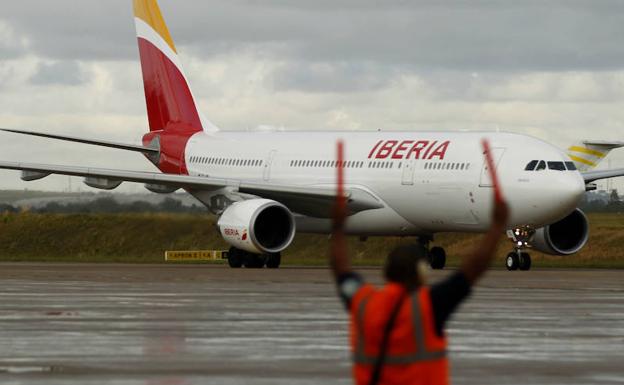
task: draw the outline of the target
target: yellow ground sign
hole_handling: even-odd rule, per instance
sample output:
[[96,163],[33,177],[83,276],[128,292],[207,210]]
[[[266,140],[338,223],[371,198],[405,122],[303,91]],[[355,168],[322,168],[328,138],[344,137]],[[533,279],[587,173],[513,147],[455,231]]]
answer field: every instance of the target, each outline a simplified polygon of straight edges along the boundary
[[227,251],[221,250],[197,250],[193,251],[165,251],[165,261],[172,262],[195,261],[210,261],[223,259],[227,258]]

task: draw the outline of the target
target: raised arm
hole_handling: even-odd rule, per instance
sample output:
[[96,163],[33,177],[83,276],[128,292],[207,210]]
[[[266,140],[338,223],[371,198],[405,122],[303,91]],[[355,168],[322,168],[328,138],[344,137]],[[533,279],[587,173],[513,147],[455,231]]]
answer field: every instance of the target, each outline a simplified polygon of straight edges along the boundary
[[506,226],[508,217],[508,208],[506,202],[502,200],[495,199],[492,217],[492,226],[473,252],[463,260],[460,268],[468,281],[472,285],[479,279],[488,268],[491,262],[494,257],[498,242],[506,230]]
[[330,252],[330,265],[336,279],[342,275],[351,271],[351,266],[347,250],[346,237],[344,231],[344,225],[347,213],[346,200],[344,193],[344,167],[343,169],[344,150],[342,141],[337,143],[337,191],[333,214],[332,229]]
[[461,266],[461,270],[471,285],[477,281],[488,268],[494,256],[498,242],[506,229],[507,222],[509,214],[509,210],[503,196],[496,171],[496,167],[491,156],[490,147],[488,141],[484,139],[482,143],[484,152],[493,186],[494,198],[494,206],[492,214],[491,228],[471,255],[464,259]]

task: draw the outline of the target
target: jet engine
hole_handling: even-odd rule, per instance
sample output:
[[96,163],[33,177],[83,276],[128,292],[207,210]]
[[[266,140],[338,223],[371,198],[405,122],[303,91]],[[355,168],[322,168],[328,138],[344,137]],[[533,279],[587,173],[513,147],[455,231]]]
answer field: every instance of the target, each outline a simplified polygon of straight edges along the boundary
[[537,230],[534,236],[532,243],[534,248],[542,252],[553,255],[570,255],[576,253],[585,246],[589,236],[589,226],[587,218],[581,209],[577,209],[563,219],[553,224],[544,227]]
[[239,249],[258,254],[273,253],[281,252],[291,244],[295,234],[295,221],[293,215],[287,207],[275,201],[264,199],[251,199],[232,204],[224,211],[217,223],[219,229],[224,239],[231,245]]

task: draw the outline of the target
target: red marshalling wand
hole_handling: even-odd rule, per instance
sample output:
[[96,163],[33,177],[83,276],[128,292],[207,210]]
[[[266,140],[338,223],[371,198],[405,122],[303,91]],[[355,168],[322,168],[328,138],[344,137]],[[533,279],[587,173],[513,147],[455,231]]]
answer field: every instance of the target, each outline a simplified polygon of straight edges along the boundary
[[344,193],[344,170],[343,166],[344,158],[344,144],[342,140],[337,141],[337,205],[340,212],[344,212],[346,204]]
[[491,150],[489,143],[487,139],[482,139],[482,145],[483,149],[486,159],[487,165],[491,179],[494,189],[495,200],[500,203],[503,199],[500,185],[496,170],[496,166],[493,160]]

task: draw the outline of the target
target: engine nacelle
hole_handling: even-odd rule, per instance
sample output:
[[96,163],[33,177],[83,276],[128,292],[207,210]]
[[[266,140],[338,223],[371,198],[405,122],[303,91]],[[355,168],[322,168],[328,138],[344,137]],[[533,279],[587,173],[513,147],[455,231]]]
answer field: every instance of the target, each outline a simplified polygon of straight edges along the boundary
[[228,243],[236,248],[259,254],[280,252],[290,246],[295,234],[295,220],[290,210],[283,205],[275,201],[264,199],[251,199],[232,204],[222,214],[217,224],[223,237]]
[[553,224],[544,227],[537,230],[532,242],[534,248],[542,252],[553,255],[570,255],[576,253],[585,246],[589,236],[589,226],[587,218],[581,209],[576,210],[563,219]]

